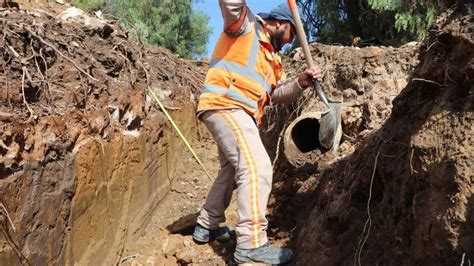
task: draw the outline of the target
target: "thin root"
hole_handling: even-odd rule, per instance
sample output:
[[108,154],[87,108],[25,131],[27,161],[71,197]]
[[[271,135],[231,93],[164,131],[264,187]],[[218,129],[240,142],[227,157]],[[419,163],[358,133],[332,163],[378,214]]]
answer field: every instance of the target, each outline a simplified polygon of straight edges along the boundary
[[34,117],[34,113],[30,106],[29,105],[26,99],[24,87],[25,87],[24,80],[25,82],[25,76],[28,71],[27,71],[26,67],[22,67],[22,91],[23,101],[27,108],[30,114],[30,118]]
[[369,189],[369,196],[367,204],[367,213],[368,217],[364,225],[363,231],[360,238],[356,252],[357,252],[357,261],[358,265],[361,265],[361,256],[363,249],[364,246],[369,236],[371,227],[371,223],[370,204],[372,196],[372,188],[377,166],[378,158],[380,154],[380,150],[379,150],[375,158],[374,166]]
[[46,45],[50,47],[61,56],[70,62],[75,68],[88,77],[92,80],[98,82],[98,80],[93,77],[88,73],[78,66],[76,62],[72,59],[66,56],[53,45],[47,42],[41,37],[34,33],[29,27],[25,27],[25,28],[30,34],[36,38],[41,42]]
[[13,232],[16,232],[16,229],[9,215],[8,211],[4,205],[2,204],[4,203],[0,203],[0,217],[2,216],[6,216],[7,219],[9,223],[12,228]]

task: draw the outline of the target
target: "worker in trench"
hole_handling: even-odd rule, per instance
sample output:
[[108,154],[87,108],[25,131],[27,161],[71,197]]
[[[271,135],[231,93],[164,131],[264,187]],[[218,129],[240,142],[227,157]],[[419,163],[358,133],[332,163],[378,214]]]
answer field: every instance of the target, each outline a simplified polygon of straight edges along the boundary
[[294,20],[286,3],[279,5],[268,13],[254,14],[244,0],[218,0],[224,21],[224,28],[213,53],[204,85],[201,92],[197,112],[199,118],[204,122],[217,144],[221,168],[211,188],[198,218],[193,237],[196,242],[205,243],[215,240],[225,241],[230,239],[232,230],[229,226],[218,227],[225,219],[224,213],[230,202],[233,189],[237,189],[237,203],[239,219],[235,230],[237,241],[234,258],[237,263],[247,263],[258,262],[272,264],[283,264],[292,260],[293,252],[288,248],[278,248],[269,244],[266,231],[268,223],[265,215],[272,184],[272,167],[270,159],[263,145],[258,130],[264,108],[272,102],[289,103],[297,99],[305,88],[309,87],[315,80],[321,81],[321,72],[318,66],[306,70],[293,79],[286,79],[279,53],[283,46],[292,42],[296,34]]

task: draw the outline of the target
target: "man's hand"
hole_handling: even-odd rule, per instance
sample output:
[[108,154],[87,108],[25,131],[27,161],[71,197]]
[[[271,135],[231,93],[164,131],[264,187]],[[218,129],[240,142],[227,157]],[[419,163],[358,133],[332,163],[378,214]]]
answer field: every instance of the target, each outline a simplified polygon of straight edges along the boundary
[[307,69],[298,76],[298,80],[297,81],[299,85],[303,88],[306,88],[312,85],[314,80],[316,80],[320,83],[322,81],[322,77],[321,70],[319,66],[315,66],[315,67]]

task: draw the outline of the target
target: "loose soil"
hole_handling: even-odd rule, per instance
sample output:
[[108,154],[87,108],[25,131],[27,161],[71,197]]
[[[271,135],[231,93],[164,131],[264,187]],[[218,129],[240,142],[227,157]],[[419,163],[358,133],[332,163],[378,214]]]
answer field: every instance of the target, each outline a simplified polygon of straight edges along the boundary
[[[435,25],[419,46],[419,63],[409,77],[407,85],[393,101],[393,108],[386,121],[380,115],[376,121],[379,125],[364,133],[345,123],[345,134],[355,134],[344,142],[354,144],[352,153],[344,153],[344,148],[339,156],[319,157],[317,163],[304,167],[294,167],[282,158],[276,172],[277,176],[272,202],[272,227],[280,229],[282,237],[290,236],[298,253],[295,264],[308,265],[347,265],[351,264],[382,265],[451,265],[455,264],[468,265],[474,261],[473,214],[474,202],[472,196],[474,189],[473,181],[474,139],[473,56],[474,46],[472,6],[459,5],[457,9],[453,9],[439,17]],[[335,87],[341,91],[345,87]],[[375,105],[384,103],[375,101]]]
[[[86,14],[67,19],[58,16],[70,6],[49,3],[33,4],[20,2],[19,8],[0,8],[0,17],[3,36],[0,47],[2,66],[0,101],[0,202],[6,209],[0,209],[0,265],[84,264],[89,265],[231,265],[235,241],[199,245],[193,242],[191,236],[197,214],[205,199],[211,183],[145,90],[150,87],[164,103],[212,175],[218,172],[217,147],[203,125],[197,121],[194,113],[196,101],[207,67],[207,62],[182,60],[165,49],[147,47],[124,31],[116,21],[103,15]],[[274,163],[274,188],[269,205],[269,236],[271,244],[292,247],[296,252],[295,264],[310,265],[371,264],[460,264],[474,261],[474,255],[473,146],[473,17],[463,5],[441,16],[422,43],[410,43],[399,48],[387,47],[355,48],[314,44],[311,53],[325,72],[322,87],[330,97],[343,99],[342,119],[344,134],[338,154],[317,150],[285,156],[281,137],[289,122],[305,112],[323,109],[312,90],[307,90],[298,102],[288,106],[276,105],[268,108],[261,134]],[[297,49],[284,60],[290,78],[305,68],[301,52]],[[235,196],[228,210],[226,223],[235,226],[237,219]]]

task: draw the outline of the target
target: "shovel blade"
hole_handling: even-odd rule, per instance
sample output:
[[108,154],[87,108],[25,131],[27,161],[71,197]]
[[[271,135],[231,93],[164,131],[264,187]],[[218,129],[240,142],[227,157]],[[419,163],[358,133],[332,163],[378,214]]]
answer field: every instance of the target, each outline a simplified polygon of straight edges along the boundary
[[335,153],[339,145],[340,139],[342,134],[341,119],[341,112],[342,102],[334,102],[328,99],[329,110],[330,111],[322,115],[320,120],[319,139],[321,145],[327,149],[331,149],[332,148]]

